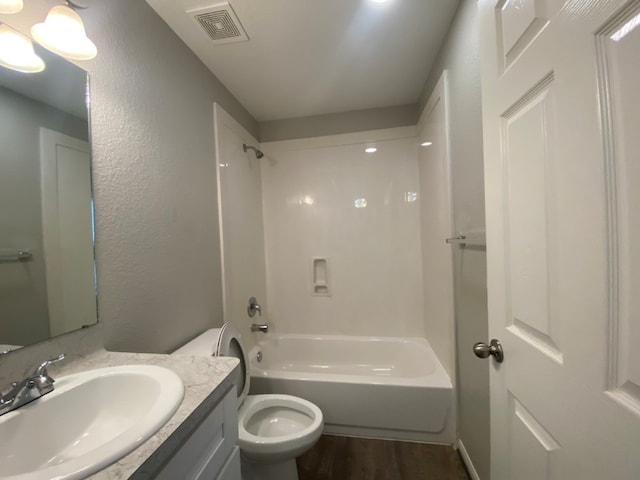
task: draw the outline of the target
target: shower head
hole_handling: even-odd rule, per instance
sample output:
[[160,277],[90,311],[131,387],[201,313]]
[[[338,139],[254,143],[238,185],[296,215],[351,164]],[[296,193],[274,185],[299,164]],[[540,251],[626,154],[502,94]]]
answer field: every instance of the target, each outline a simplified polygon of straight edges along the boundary
[[255,153],[257,159],[261,159],[264,155],[264,153],[258,149],[252,146],[245,144],[243,144],[243,151],[246,152],[249,150],[253,150]]

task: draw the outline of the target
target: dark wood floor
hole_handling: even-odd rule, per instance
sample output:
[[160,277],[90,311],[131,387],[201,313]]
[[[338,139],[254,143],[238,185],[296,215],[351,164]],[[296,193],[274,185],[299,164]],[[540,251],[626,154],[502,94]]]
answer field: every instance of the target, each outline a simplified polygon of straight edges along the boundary
[[315,446],[305,454],[297,459],[299,480],[469,480],[464,466],[457,452],[450,446],[424,444],[404,442],[323,435]]

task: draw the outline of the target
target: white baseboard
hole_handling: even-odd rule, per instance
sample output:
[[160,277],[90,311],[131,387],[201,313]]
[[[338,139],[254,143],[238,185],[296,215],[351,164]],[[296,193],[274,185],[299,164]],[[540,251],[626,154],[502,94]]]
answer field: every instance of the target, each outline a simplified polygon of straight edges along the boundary
[[481,480],[477,472],[474,467],[472,462],[467,452],[461,439],[457,439],[457,445],[463,460],[472,479],[473,480]]

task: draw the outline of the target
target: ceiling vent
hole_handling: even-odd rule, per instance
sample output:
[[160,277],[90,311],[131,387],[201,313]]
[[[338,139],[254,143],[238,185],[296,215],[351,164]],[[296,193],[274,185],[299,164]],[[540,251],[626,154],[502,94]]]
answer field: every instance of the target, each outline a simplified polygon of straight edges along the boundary
[[194,18],[210,39],[219,44],[247,41],[249,38],[242,26],[230,3],[226,2],[211,6],[190,10],[186,13]]

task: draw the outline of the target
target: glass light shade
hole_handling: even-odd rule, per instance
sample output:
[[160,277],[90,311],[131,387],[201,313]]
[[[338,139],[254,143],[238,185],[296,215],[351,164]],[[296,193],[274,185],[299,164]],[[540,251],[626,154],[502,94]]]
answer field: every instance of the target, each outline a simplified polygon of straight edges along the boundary
[[44,61],[35,54],[31,40],[7,26],[0,23],[0,65],[10,69],[25,73],[36,73],[44,70],[45,66]]
[[95,45],[86,35],[85,29],[82,20],[78,14],[70,8],[66,6],[54,6],[49,12],[44,23],[37,24],[32,27],[31,32],[34,39],[40,44],[46,48],[64,57],[76,60],[88,60],[94,58],[97,54],[97,50]]
[[23,0],[0,0],[0,14],[11,14],[20,12],[23,8]]

